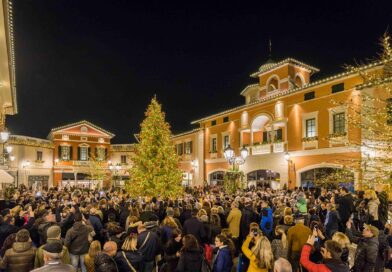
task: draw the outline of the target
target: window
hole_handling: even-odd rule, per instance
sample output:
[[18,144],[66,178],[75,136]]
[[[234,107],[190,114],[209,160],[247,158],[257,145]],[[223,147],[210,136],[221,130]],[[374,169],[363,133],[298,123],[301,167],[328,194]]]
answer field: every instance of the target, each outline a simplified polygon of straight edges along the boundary
[[82,161],[87,161],[89,156],[88,147],[79,147],[79,159]]
[[69,146],[60,146],[60,151],[61,149],[60,155],[61,153],[61,159],[64,160],[70,160],[71,158],[71,147]]
[[211,126],[215,126],[216,124],[216,120],[212,120],[214,121],[211,121]]
[[277,141],[281,141],[283,140],[282,133],[282,129],[280,128],[281,129],[277,129],[275,133],[276,142]]
[[38,161],[42,161],[43,156],[43,152],[41,151],[37,151],[36,156],[36,160]]
[[181,143],[176,145],[177,147],[177,153],[179,156],[183,155],[183,144]]
[[106,158],[106,148],[101,147],[97,147],[99,148],[96,148],[96,159],[99,161],[104,161]]
[[127,156],[125,155],[121,155],[121,164],[127,164]]
[[229,117],[227,116],[223,118],[223,123],[225,123],[229,121]]
[[388,125],[392,125],[392,98],[388,98],[386,101],[387,113],[387,123]]
[[304,99],[305,101],[310,100],[315,98],[315,92],[313,91],[311,92],[305,93],[304,95]]
[[339,113],[337,113],[333,115],[333,133],[336,134],[344,133],[345,131],[345,113],[343,112]]
[[332,88],[332,93],[336,93],[344,90],[344,83],[340,83],[338,84],[332,85],[331,90]]
[[273,77],[269,82],[267,88],[268,92],[269,92],[279,89],[279,84],[278,79],[277,77]]
[[185,154],[192,154],[192,141],[189,141],[185,143]]
[[269,141],[269,135],[268,131],[263,131],[263,136],[262,143],[268,143]]
[[223,140],[223,149],[227,148],[230,144],[230,140],[229,135],[224,135]]
[[211,151],[212,153],[216,153],[217,151],[217,139],[215,136],[213,139],[212,137],[211,146]]
[[306,136],[307,138],[311,137],[315,137],[316,135],[316,119],[314,118],[310,118],[312,119],[307,119],[306,122]]

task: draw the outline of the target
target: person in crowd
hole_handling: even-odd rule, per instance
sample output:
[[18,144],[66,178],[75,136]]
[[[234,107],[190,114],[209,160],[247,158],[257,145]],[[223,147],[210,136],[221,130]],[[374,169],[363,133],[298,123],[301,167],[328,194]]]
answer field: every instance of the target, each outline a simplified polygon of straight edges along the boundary
[[260,228],[263,232],[263,234],[270,238],[273,230],[273,215],[272,210],[269,206],[268,202],[264,200],[262,200],[261,205],[261,215]]
[[379,226],[379,218],[378,213],[380,202],[375,191],[370,189],[365,191],[364,197],[367,202],[366,208],[367,207],[368,216],[369,216],[366,223],[375,226]]
[[305,218],[299,215],[296,220],[296,225],[288,229],[287,239],[288,243],[288,251],[287,255],[288,259],[292,265],[293,271],[297,271],[299,267],[299,261],[302,248],[306,242],[308,238],[312,233],[312,231],[309,227],[305,226]]
[[159,221],[159,219],[157,215],[153,212],[152,208],[152,204],[148,203],[150,204],[146,204],[144,211],[141,213],[139,218],[143,223],[153,221]]
[[164,272],[174,272],[177,266],[179,260],[181,248],[183,247],[182,240],[182,234],[181,230],[177,228],[172,231],[172,236],[170,240],[168,241],[164,247],[164,254],[165,268]]
[[63,250],[63,245],[59,242],[55,242],[51,243],[48,243],[44,245],[43,250],[43,256],[45,265],[42,267],[32,270],[34,272],[55,272],[59,271],[64,272],[76,272],[75,268],[72,265],[68,264],[63,264],[61,260],[61,254]]
[[89,233],[93,231],[93,229],[90,225],[86,225],[83,220],[83,216],[80,212],[76,212],[74,216],[75,223],[72,228],[68,230],[64,242],[65,246],[68,248],[70,255],[71,263],[77,270],[80,264],[81,272],[86,272],[86,268],[84,264],[84,255],[88,253],[89,247]]
[[378,239],[379,231],[375,226],[365,224],[362,233],[362,235],[353,229],[351,219],[347,223],[346,235],[349,237],[350,241],[357,244],[357,248],[355,254],[353,272],[373,271],[375,267],[376,261],[379,251],[379,243]]
[[385,184],[378,184],[376,187],[376,192],[378,200],[379,198],[380,203],[378,207],[378,210],[379,228],[383,227],[387,224],[388,216],[388,196],[387,192],[389,191],[389,185]]
[[232,255],[229,247],[227,238],[223,235],[217,235],[215,239],[215,246],[218,250],[213,266],[213,272],[230,272],[232,268],[233,264]]
[[12,246],[16,239],[16,233],[13,233],[9,235],[8,236],[5,240],[2,247],[1,246],[0,253],[0,257],[4,257],[5,252],[9,249],[13,247]]
[[240,231],[240,236],[241,240],[246,238],[248,234],[250,229],[249,227],[252,222],[256,222],[257,223],[259,222],[258,217],[258,215],[254,210],[252,206],[252,200],[249,198],[245,198],[244,202],[244,206],[241,212]]
[[285,215],[283,220],[283,224],[281,225],[284,229],[287,234],[289,228],[295,225],[294,220],[292,215]]
[[350,241],[348,237],[344,233],[340,232],[335,232],[333,236],[332,235],[332,240],[338,242],[340,245],[342,249],[341,259],[344,264],[349,265],[349,249]]
[[28,272],[34,268],[34,261],[36,249],[32,247],[32,242],[28,230],[23,229],[16,232],[16,239],[11,248],[6,251],[4,257],[0,261],[0,268],[10,272]]
[[275,229],[275,239],[271,242],[272,252],[273,250],[274,259],[277,260],[281,258],[287,259],[287,250],[288,246],[286,232],[285,234],[285,229],[281,226],[277,226]]
[[90,245],[88,253],[84,256],[84,263],[86,267],[86,271],[89,272],[94,272],[94,259],[97,254],[101,251],[101,244],[98,240],[94,240]]
[[221,233],[221,227],[220,218],[218,214],[211,213],[210,223],[211,233],[211,240],[214,241],[216,236]]
[[181,250],[179,259],[178,264],[175,271],[178,272],[192,272],[201,271],[202,265],[203,256],[203,252],[195,236],[190,234],[184,236],[182,240],[183,246]]
[[172,231],[177,228],[179,227],[172,216],[166,216],[162,222],[161,227],[161,243],[165,245],[172,235]]
[[233,238],[237,239],[238,237],[239,239],[240,232],[240,228],[242,213],[239,209],[239,203],[235,201],[231,204],[231,209],[229,214],[228,215],[227,220],[228,228],[229,228]]
[[324,263],[318,264],[314,263],[309,259],[311,251],[315,241],[315,235],[310,235],[306,243],[303,247],[301,254],[300,262],[303,267],[309,272],[349,272],[349,267],[343,263],[341,259],[342,249],[339,243],[335,241],[331,240],[326,241],[324,246],[322,249],[322,254]]
[[43,215],[41,218],[43,219],[38,225],[39,242],[39,246],[45,244],[47,239],[47,236],[46,236],[48,228],[54,225],[57,225],[55,216],[52,212],[51,209],[46,209],[48,210],[45,210]]
[[117,254],[114,259],[115,259],[119,271],[130,272],[138,271],[141,270],[143,257],[137,249],[137,233],[136,235],[135,233],[130,236],[126,237],[126,238],[122,246],[120,251],[117,252]]
[[326,219],[324,223],[326,236],[330,239],[333,235],[333,234],[339,230],[339,225],[338,214],[333,203],[328,203],[326,207],[327,209]]
[[137,240],[137,248],[140,253],[143,257],[142,263],[143,272],[151,272],[155,265],[155,259],[158,254],[160,250],[159,239],[156,233],[152,231],[147,230],[144,224],[140,224],[137,228],[138,235]]
[[6,215],[3,219],[3,221],[0,225],[0,247],[2,247],[5,240],[8,236],[12,234],[17,232],[19,228],[16,226],[15,225],[15,218],[10,215]]
[[287,260],[283,258],[278,258],[274,263],[274,272],[292,272],[292,268],[290,262]]
[[344,232],[346,227],[346,224],[354,210],[354,200],[352,196],[346,187],[341,187],[339,191],[335,194],[334,201],[336,205],[338,205],[337,211],[339,215],[340,221],[340,230]]
[[95,257],[94,260],[94,268],[95,272],[120,272],[114,259],[117,253],[117,245],[114,241],[109,241],[105,243],[103,247],[103,251],[98,253]]
[[[47,241],[45,245],[43,245],[37,249],[35,257],[34,267],[37,268],[44,266],[45,262],[44,261],[44,257],[43,250],[44,252],[44,247],[46,244],[62,242],[61,237],[61,229],[58,225],[53,225],[47,229]],[[70,257],[68,249],[66,246],[63,246],[63,249],[60,255],[61,255],[61,262],[64,264],[70,264]]]
[[201,242],[205,240],[206,236],[205,229],[203,223],[199,220],[197,216],[198,212],[196,209],[192,210],[192,217],[186,220],[183,226],[183,231],[184,235],[191,234],[196,237],[200,244]]
[[[267,272],[271,270],[273,266],[274,259],[272,250],[271,245],[268,239],[264,236],[259,235],[253,231],[250,231],[241,248],[244,255],[249,259],[250,263],[247,272]],[[253,239],[254,245],[251,250],[249,248],[250,244]]]

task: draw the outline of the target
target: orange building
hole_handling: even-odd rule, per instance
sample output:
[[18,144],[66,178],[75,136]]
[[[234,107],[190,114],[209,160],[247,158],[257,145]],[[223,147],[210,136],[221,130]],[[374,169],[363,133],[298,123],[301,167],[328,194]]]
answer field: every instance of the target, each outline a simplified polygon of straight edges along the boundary
[[[351,126],[347,120],[349,108],[345,106],[338,106],[349,100],[358,99],[359,86],[364,82],[358,74],[345,72],[314,82],[310,78],[318,69],[294,59],[289,58],[279,62],[269,61],[260,67],[258,71],[250,75],[257,79],[257,83],[248,86],[241,92],[246,104],[191,122],[199,126],[199,130],[173,136],[173,143],[177,145],[191,140],[204,148],[196,153],[182,155],[181,167],[185,173],[195,172],[194,162],[198,162],[198,178],[193,177],[192,185],[202,185],[204,181],[210,184],[222,183],[224,174],[230,166],[224,158],[223,150],[230,145],[238,155],[241,148],[245,146],[249,152],[249,156],[240,168],[245,174],[248,184],[264,184],[276,188],[286,185],[290,187],[312,185],[317,178],[348,165],[351,160],[360,160],[363,152],[349,143],[361,141],[361,130]],[[379,62],[362,67],[369,71],[380,71],[384,64]],[[352,181],[359,185],[360,171],[350,168]],[[179,155],[184,153],[183,149],[177,149]]]
[[87,121],[80,121],[75,123],[52,129],[48,137],[54,144],[53,186],[64,186],[68,185],[72,186],[76,185],[81,186],[90,186],[90,181],[87,177],[90,172],[90,157],[99,162],[107,164],[109,156],[110,146],[110,141],[115,135]]

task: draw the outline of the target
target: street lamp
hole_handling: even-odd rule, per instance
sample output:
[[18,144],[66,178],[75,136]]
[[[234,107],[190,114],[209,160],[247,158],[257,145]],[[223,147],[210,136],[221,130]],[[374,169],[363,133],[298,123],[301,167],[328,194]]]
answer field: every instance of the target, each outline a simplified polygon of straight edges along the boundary
[[110,171],[112,172],[112,176],[114,177],[118,177],[118,173],[122,168],[120,164],[120,163],[115,164],[117,165],[113,165],[111,161],[108,161],[109,166],[108,166]]
[[235,154],[234,150],[229,144],[224,150],[224,156],[227,161],[233,166],[233,171],[236,164],[237,165],[241,165],[245,163],[245,161],[249,154],[247,148],[243,147],[240,151],[240,156],[236,157]]
[[15,156],[11,156],[11,152],[13,151],[13,147],[7,144],[8,141],[10,136],[10,132],[5,128],[1,131],[0,132],[0,142],[2,146],[1,163],[0,163],[2,166],[6,166],[8,161],[13,161],[15,158]]

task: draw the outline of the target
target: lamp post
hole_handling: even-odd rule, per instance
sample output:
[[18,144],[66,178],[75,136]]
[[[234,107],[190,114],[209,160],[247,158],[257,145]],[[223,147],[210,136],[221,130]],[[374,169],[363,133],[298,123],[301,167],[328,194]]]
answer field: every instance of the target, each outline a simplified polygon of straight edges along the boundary
[[[120,164],[120,163],[115,164],[117,165],[113,165],[111,161],[108,162],[109,166],[109,170],[112,172],[112,176],[114,177],[118,177],[118,173],[122,168]],[[116,186],[118,180],[116,178]]]
[[240,152],[240,156],[235,156],[235,152],[234,151],[229,144],[224,150],[224,156],[227,161],[232,165],[232,169],[234,172],[235,168],[235,165],[240,165],[244,164],[249,153],[246,147],[241,148]]

